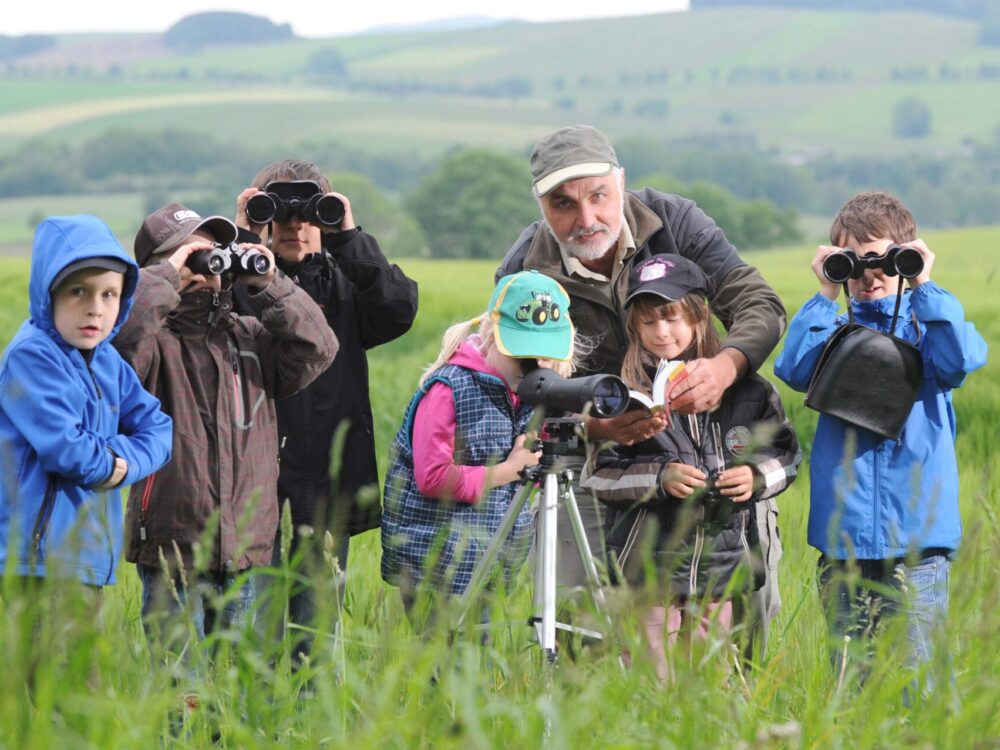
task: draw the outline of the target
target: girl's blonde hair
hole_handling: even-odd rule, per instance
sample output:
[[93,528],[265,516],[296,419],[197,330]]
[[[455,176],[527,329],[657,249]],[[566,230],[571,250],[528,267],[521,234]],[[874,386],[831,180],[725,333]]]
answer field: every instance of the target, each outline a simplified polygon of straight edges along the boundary
[[[501,354],[497,348],[493,333],[494,324],[488,312],[484,312],[475,318],[457,323],[449,327],[442,337],[441,350],[436,360],[426,367],[421,376],[418,386],[422,387],[434,371],[445,365],[463,343],[478,330],[480,352],[488,363],[492,363]],[[563,362],[555,361],[552,370],[562,377],[569,377],[579,364],[579,360],[589,352],[591,348],[585,344],[579,334],[575,334],[569,360]]]
[[683,317],[694,329],[694,338],[688,350],[680,355],[680,359],[709,358],[717,354],[720,348],[719,336],[712,322],[710,310],[704,298],[696,294],[688,294],[679,301],[671,302],[652,294],[641,294],[629,307],[626,316],[626,328],[629,344],[623,363],[621,376],[630,389],[649,393],[653,385],[645,367],[656,367],[656,358],[642,347],[640,333],[640,320],[652,318],[660,320]]

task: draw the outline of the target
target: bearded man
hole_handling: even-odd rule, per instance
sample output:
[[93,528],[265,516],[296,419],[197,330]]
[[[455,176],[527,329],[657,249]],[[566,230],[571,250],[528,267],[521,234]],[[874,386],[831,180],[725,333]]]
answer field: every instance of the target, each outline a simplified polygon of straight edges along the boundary
[[[570,295],[570,314],[576,328],[589,338],[594,348],[577,371],[577,375],[601,373],[619,374],[627,347],[625,307],[630,267],[661,253],[679,254],[696,263],[710,280],[710,308],[728,332],[717,356],[687,362],[688,376],[671,393],[671,410],[684,414],[703,412],[718,404],[724,391],[740,377],[759,369],[778,342],[786,325],[786,313],[780,298],[755,267],[744,262],[718,225],[691,200],[649,188],[625,190],[625,173],[607,136],[591,126],[579,125],[558,129],[539,140],[531,155],[533,190],[543,218],[523,230],[497,269],[496,278],[523,270],[537,270],[559,281]],[[611,440],[628,445],[645,440],[665,427],[665,421],[640,408],[611,419],[587,419],[589,440]],[[766,642],[766,623],[779,607],[776,568],[781,546],[776,537],[776,507],[757,509],[769,579],[755,608],[763,609]],[[568,523],[559,519],[558,582],[564,587],[584,584],[582,565],[578,564]],[[577,492],[592,552],[599,562],[603,559],[602,535],[604,520],[598,506]]]

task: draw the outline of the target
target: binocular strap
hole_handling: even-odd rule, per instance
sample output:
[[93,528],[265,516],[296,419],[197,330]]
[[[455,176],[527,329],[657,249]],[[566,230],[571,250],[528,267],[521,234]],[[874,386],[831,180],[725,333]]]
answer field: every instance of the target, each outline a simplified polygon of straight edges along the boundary
[[[897,324],[903,290],[903,280],[901,276],[899,280],[893,314],[890,326],[889,336],[893,336]],[[848,287],[848,283],[846,280],[842,283],[847,304],[848,324],[852,326],[855,324],[851,302],[851,298]],[[922,335],[914,313],[911,311],[911,318],[914,323],[914,327],[917,333],[917,346],[921,342]]]

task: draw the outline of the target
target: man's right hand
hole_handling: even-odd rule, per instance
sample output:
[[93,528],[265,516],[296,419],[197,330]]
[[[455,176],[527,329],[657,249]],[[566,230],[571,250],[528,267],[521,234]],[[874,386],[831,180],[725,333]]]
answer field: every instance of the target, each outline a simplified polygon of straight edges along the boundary
[[667,420],[664,414],[651,414],[647,409],[636,409],[611,418],[605,418],[587,417],[586,422],[588,440],[609,440],[625,445],[632,445],[646,440],[667,427]]

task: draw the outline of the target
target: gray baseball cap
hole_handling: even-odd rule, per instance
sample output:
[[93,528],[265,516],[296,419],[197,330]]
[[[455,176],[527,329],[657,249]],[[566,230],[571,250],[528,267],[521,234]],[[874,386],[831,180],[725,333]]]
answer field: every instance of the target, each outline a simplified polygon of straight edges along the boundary
[[68,264],[58,273],[50,285],[50,291],[54,291],[71,275],[78,271],[85,269],[94,269],[117,272],[124,275],[128,271],[128,266],[124,261],[111,257],[90,257]]
[[620,163],[612,145],[604,134],[590,125],[574,125],[557,130],[543,137],[534,148],[530,162],[534,193],[540,198],[565,182],[583,177],[603,176],[609,174],[613,168],[620,167]]

